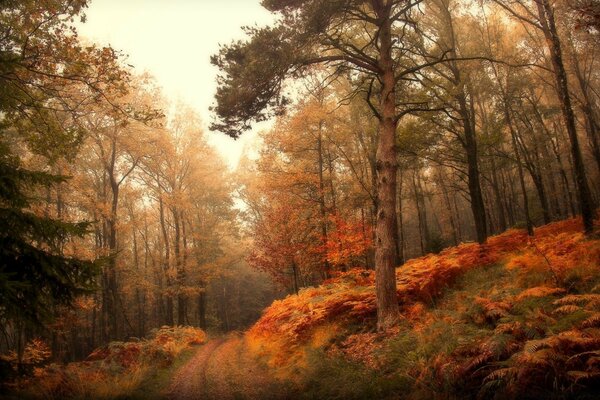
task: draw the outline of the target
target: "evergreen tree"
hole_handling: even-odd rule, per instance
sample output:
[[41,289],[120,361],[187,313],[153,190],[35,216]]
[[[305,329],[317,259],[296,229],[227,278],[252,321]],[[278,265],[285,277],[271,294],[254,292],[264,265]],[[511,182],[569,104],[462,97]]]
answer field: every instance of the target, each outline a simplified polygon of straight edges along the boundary
[[92,262],[62,255],[61,245],[70,238],[83,236],[86,232],[87,223],[70,223],[48,217],[37,215],[30,210],[35,201],[33,194],[36,188],[51,186],[64,181],[65,177],[53,175],[44,172],[27,170],[21,166],[19,160],[9,149],[6,143],[0,143],[0,231],[0,318],[39,323],[51,316],[52,312],[56,305],[69,305],[75,296],[86,293],[93,289],[97,266]]

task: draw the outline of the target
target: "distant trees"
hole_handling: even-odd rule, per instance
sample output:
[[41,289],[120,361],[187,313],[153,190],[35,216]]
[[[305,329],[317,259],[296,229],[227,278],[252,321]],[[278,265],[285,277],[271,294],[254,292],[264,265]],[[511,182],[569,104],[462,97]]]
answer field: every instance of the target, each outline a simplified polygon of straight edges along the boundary
[[[250,270],[242,254],[244,247],[233,245],[239,236],[232,196],[233,184],[228,168],[206,140],[199,117],[182,104],[167,104],[150,76],[135,76],[113,49],[81,44],[72,23],[83,16],[87,1],[7,1],[0,4],[0,254],[0,353],[15,349],[21,361],[26,342],[41,336],[49,345],[56,360],[82,358],[99,345],[133,336],[141,336],[164,324],[197,325],[204,328],[237,329],[251,322],[276,293],[265,276]],[[257,286],[239,289],[243,279]],[[238,290],[227,292],[233,284]]]
[[571,156],[573,160],[574,173],[580,210],[584,223],[585,233],[592,234],[594,227],[594,204],[587,180],[583,158],[581,151],[569,87],[569,78],[566,71],[563,56],[562,41],[559,34],[555,16],[555,6],[548,0],[535,0],[531,2],[518,1],[514,4],[499,0],[493,0],[520,21],[540,30],[543,34],[549,54],[549,59],[555,81],[555,87],[571,147]]

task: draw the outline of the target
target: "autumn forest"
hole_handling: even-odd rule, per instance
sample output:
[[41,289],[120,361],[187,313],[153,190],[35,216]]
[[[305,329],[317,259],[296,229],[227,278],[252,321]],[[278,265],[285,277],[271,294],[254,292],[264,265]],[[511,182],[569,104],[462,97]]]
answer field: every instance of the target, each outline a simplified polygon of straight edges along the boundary
[[[173,65],[190,63],[199,48],[216,48],[200,62],[214,87],[187,85],[213,104],[205,109],[172,94],[169,80],[131,62],[137,48],[122,49],[81,34],[103,0],[0,0],[0,399],[597,399],[600,391],[600,0],[249,0],[270,23],[241,23],[235,37],[214,25],[211,37],[176,37],[186,46]],[[178,10],[185,0],[130,3],[139,9]],[[230,14],[253,17],[232,0]],[[107,7],[117,16],[121,11],[118,1]],[[159,61],[164,48],[157,45],[151,49]],[[195,5],[208,13],[213,0]]]

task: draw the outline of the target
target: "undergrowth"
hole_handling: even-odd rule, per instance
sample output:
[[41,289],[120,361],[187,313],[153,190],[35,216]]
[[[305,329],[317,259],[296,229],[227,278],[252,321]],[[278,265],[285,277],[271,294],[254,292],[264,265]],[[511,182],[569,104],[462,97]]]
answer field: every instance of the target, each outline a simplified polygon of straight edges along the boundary
[[376,332],[375,325],[374,277],[371,271],[355,270],[339,275],[322,286],[303,290],[299,294],[274,303],[246,336],[250,351],[280,376],[296,383],[300,397],[314,399],[363,399],[381,398],[432,399],[592,399],[600,390],[600,241],[583,237],[579,220],[567,220],[536,229],[535,238],[528,238],[523,230],[513,230],[489,239],[486,245],[470,243],[410,261],[397,270],[398,295],[403,317],[397,327],[386,332]]
[[[191,327],[169,327],[165,326],[152,332],[147,339],[128,342],[113,342],[92,352],[85,361],[70,363],[66,365],[52,364],[34,368],[32,376],[20,378],[5,387],[4,398],[15,399],[104,399],[135,398],[140,396],[140,387],[149,387],[149,380],[160,376],[160,371],[168,369],[179,356],[191,346],[206,342],[206,335],[202,330]],[[148,398],[148,392],[141,398]]]

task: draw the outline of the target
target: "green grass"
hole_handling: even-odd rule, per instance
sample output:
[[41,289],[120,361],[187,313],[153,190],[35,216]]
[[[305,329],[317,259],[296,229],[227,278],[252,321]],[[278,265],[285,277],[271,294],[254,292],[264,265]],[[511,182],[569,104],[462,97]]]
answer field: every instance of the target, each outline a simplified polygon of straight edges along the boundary
[[197,352],[200,346],[195,346],[190,348],[183,350],[170,366],[163,368],[157,367],[154,372],[147,375],[132,395],[119,398],[121,400],[160,400],[165,399],[172,379],[175,373],[188,362],[190,361]]

